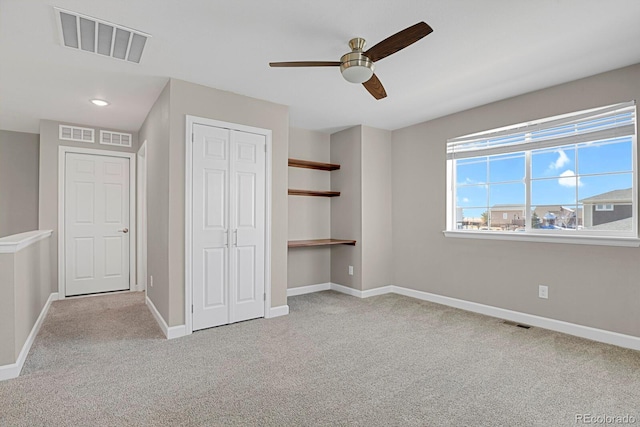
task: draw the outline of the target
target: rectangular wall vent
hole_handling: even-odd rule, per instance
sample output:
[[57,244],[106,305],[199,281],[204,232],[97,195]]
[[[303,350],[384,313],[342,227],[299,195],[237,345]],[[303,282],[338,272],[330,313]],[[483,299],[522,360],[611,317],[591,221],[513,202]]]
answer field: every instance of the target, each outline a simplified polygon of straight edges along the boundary
[[131,147],[132,141],[132,136],[131,134],[115,132],[100,130],[100,144],[127,147]]
[[56,13],[58,26],[62,45],[67,47],[111,57],[136,63],[140,62],[146,42],[150,35],[136,30],[85,15],[59,8],[54,8]]
[[59,139],[72,141],[94,143],[95,139],[94,129],[88,128],[77,127],[65,125],[59,125]]

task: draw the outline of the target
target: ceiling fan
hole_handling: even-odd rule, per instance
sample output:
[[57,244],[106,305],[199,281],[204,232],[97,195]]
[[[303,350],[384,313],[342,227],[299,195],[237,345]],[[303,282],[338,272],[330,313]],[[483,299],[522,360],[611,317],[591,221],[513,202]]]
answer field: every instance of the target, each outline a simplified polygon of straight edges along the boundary
[[379,100],[387,96],[386,91],[377,77],[374,73],[374,62],[380,60],[409,46],[431,33],[433,29],[424,22],[419,22],[391,36],[375,45],[366,51],[364,49],[366,41],[362,38],[354,38],[349,41],[349,45],[352,51],[343,55],[339,61],[310,61],[276,62],[268,63],[272,67],[310,67],[339,66],[343,77],[351,83],[362,83],[372,96]]

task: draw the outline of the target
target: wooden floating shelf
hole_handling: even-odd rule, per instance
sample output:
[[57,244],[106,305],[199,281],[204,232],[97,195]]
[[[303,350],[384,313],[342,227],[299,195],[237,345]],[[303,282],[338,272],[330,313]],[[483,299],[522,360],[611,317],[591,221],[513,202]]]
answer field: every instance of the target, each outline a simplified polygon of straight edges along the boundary
[[288,189],[288,195],[303,196],[308,196],[329,197],[333,197],[340,196],[340,192],[332,191],[320,191],[306,190],[292,189]]
[[327,239],[315,239],[311,240],[296,240],[288,241],[288,248],[309,247],[323,246],[334,245],[350,245],[355,246],[356,242],[355,240],[328,239]]
[[336,170],[340,169],[340,165],[336,164],[317,162],[290,158],[288,161],[288,166],[293,167],[313,169],[328,171]]

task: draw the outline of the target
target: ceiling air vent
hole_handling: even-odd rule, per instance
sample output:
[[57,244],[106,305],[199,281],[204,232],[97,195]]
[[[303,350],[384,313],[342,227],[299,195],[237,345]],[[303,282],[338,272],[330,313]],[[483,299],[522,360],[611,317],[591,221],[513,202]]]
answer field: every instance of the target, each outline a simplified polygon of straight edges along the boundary
[[118,146],[131,147],[132,136],[131,134],[106,131],[100,130],[100,144]]
[[59,125],[59,139],[72,141],[94,143],[94,129],[88,128],[77,127],[65,125]]
[[136,63],[140,62],[146,42],[150,35],[136,30],[64,9],[55,8],[60,35],[63,46],[111,57]]

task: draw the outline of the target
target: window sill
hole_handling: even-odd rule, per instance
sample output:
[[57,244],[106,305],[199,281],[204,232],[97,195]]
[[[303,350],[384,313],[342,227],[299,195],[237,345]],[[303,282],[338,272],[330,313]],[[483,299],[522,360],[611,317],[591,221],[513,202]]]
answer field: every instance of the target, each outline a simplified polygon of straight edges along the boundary
[[579,236],[555,235],[536,234],[530,233],[529,234],[513,232],[505,233],[506,232],[472,231],[442,231],[446,237],[474,239],[501,240],[551,243],[576,244],[610,246],[629,247],[640,247],[640,238],[630,237]]

